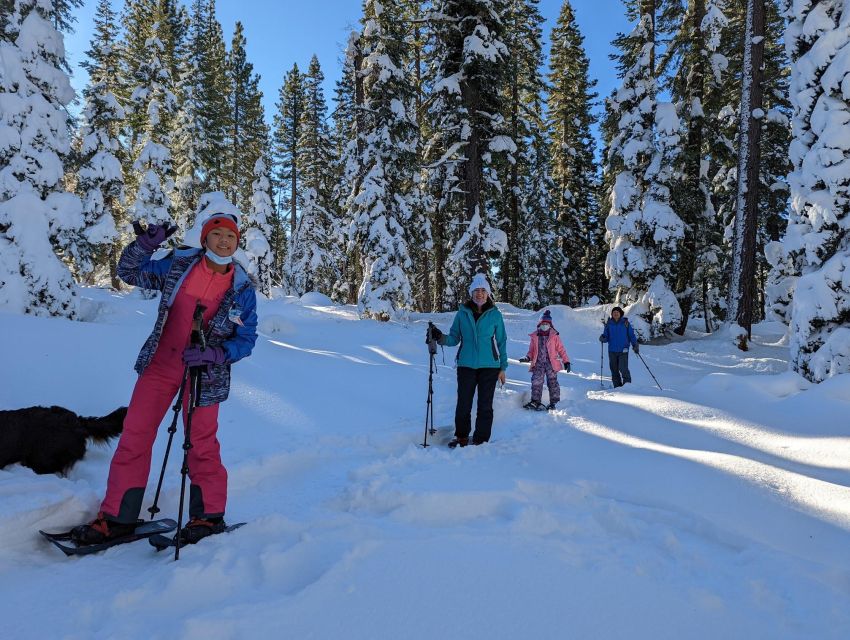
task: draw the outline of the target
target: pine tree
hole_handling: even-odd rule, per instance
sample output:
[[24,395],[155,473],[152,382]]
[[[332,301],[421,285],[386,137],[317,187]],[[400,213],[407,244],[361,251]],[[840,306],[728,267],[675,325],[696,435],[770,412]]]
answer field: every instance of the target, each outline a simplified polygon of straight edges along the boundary
[[355,31],[350,34],[346,49],[341,78],[337,83],[334,100],[336,106],[333,113],[334,128],[333,137],[336,159],[333,176],[335,184],[332,197],[335,209],[337,210],[335,236],[339,245],[337,250],[341,255],[341,279],[332,294],[334,299],[347,304],[356,304],[358,287],[362,280],[361,265],[358,247],[354,240],[354,225],[351,213],[346,204],[352,193],[359,190],[361,172],[360,167],[361,138],[357,132],[364,129],[363,114],[363,80],[359,72],[362,65],[363,56],[360,46],[360,33]]
[[551,38],[549,115],[552,143],[552,178],[555,184],[555,200],[560,232],[559,247],[570,263],[560,273],[557,282],[561,293],[559,303],[577,306],[593,296],[602,294],[598,275],[602,272],[604,254],[598,249],[602,225],[596,200],[597,174],[591,128],[596,121],[592,108],[597,95],[592,88],[597,84],[588,77],[589,62],[583,47],[584,38],[580,33],[570,1],[565,0]]
[[170,146],[176,108],[176,98],[173,92],[173,82],[169,71],[162,59],[167,50],[164,43],[172,39],[169,22],[159,8],[155,8],[152,17],[153,21],[147,25],[144,59],[139,61],[134,74],[135,86],[130,97],[132,112],[137,115],[144,114],[144,118],[138,118],[142,128],[132,151],[134,172],[139,176],[138,185],[130,212],[133,219],[154,222],[173,223],[170,194],[174,185],[171,164]]
[[605,223],[610,250],[606,259],[606,269],[612,289],[617,289],[617,302],[638,305],[634,308],[642,322],[631,316],[636,330],[645,338],[663,335],[678,326],[681,318],[679,305],[670,287],[672,263],[678,242],[683,237],[683,224],[670,206],[670,187],[673,163],[678,153],[678,118],[673,105],[656,101],[654,3],[648,3],[646,7],[642,6],[638,24],[630,36],[619,36],[616,42],[621,51],[619,58],[623,80],[610,105],[618,130],[609,144],[607,169],[613,180],[610,211]]
[[259,76],[253,73],[253,65],[247,61],[246,44],[242,22],[237,22],[235,28],[228,60],[228,76],[231,83],[228,99],[230,107],[229,122],[228,164],[224,189],[231,201],[242,210],[246,210],[250,205],[253,191],[251,186],[254,178],[253,168],[262,155],[267,144],[268,132],[265,124],[262,103],[262,93],[259,89]]
[[726,63],[725,58],[717,53],[728,20],[723,11],[725,0],[696,0],[686,4],[670,3],[665,18],[677,26],[661,65],[673,67],[671,61],[680,61],[677,67],[667,69],[669,88],[682,116],[684,145],[676,171],[682,177],[672,195],[675,209],[684,222],[684,236],[678,248],[675,290],[681,309],[681,322],[674,332],[684,334],[690,317],[696,306],[702,306],[705,319],[709,323],[710,314],[706,311],[708,288],[707,278],[716,255],[706,244],[706,239],[714,235],[716,223],[707,170],[708,160],[720,143],[716,134],[718,96],[723,85],[722,69]]
[[301,129],[301,121],[303,113],[304,93],[302,76],[296,64],[285,76],[284,83],[279,92],[279,100],[276,104],[277,111],[274,117],[272,144],[272,151],[275,168],[274,174],[278,197],[278,212],[288,211],[289,239],[288,255],[291,259],[291,241],[295,234],[297,222],[299,183],[299,163],[298,145]]
[[330,295],[340,278],[340,248],[335,221],[332,183],[333,145],[327,123],[327,107],[322,88],[324,77],[317,57],[313,56],[306,74],[302,76],[303,102],[296,152],[299,159],[300,172],[298,201],[301,205],[300,214],[292,242],[284,280],[288,283],[291,292],[299,296],[309,291],[318,291]]
[[789,94],[789,63],[782,36],[785,23],[774,1],[766,4],[766,14],[764,60],[764,117],[762,123],[759,201],[759,224],[757,242],[757,289],[760,299],[754,318],[779,319],[788,322],[774,305],[772,268],[766,254],[770,243],[779,241],[784,233],[788,216],[788,175],[792,170],[789,151],[791,139],[791,108]]
[[791,209],[787,230],[780,247],[772,247],[771,256],[776,269],[788,280],[792,368],[816,383],[850,370],[850,285],[846,274],[850,272],[850,235],[847,230],[850,217],[850,175],[845,168],[848,159],[847,124],[850,120],[850,105],[842,87],[846,86],[846,37],[847,7],[837,0],[825,0],[814,4],[795,4],[787,7],[788,25],[785,38],[792,60],[790,95],[793,108],[791,157],[793,169],[790,175]]
[[119,156],[122,152],[119,137],[120,124],[126,114],[115,95],[118,91],[120,58],[116,47],[118,26],[109,0],[99,0],[95,20],[95,32],[84,68],[88,71],[90,82],[83,92],[86,102],[83,113],[84,123],[80,130],[81,145],[79,150],[81,165],[78,171],[77,190],[83,202],[83,215],[85,220],[84,243],[77,244],[81,252],[74,258],[78,271],[91,281],[96,265],[108,265],[112,286],[119,289],[120,283],[116,273],[118,252],[118,227],[126,223],[123,211],[124,186],[123,173]]
[[356,241],[360,248],[363,279],[358,292],[358,309],[363,316],[381,320],[388,320],[403,317],[412,306],[412,294],[407,274],[412,268],[405,228],[412,215],[410,199],[418,130],[410,112],[414,102],[413,88],[409,85],[404,68],[405,46],[399,8],[391,3],[385,6],[376,0],[365,0],[364,5],[363,31],[360,44],[364,55],[362,69],[364,99],[362,116],[365,126],[357,131],[361,150],[359,184],[349,201],[356,230]]
[[199,89],[198,79],[200,75],[198,54],[200,23],[197,17],[203,9],[200,0],[194,0],[190,17],[185,8],[181,8],[180,46],[176,49],[173,74],[177,104],[171,141],[172,164],[174,179],[174,190],[172,196],[173,211],[179,227],[184,233],[194,222],[194,214],[201,192],[201,164],[199,154],[202,142],[198,115],[201,109],[197,98]]
[[192,42],[193,55],[197,58],[197,84],[194,89],[197,106],[195,113],[200,143],[197,153],[200,165],[201,192],[221,191],[224,187],[228,168],[226,158],[222,151],[226,146],[231,118],[228,100],[230,85],[228,74],[226,47],[221,26],[216,17],[215,0],[208,0],[206,6],[198,1],[197,13],[193,12],[193,21],[200,21],[200,26],[193,31]]
[[504,76],[503,115],[512,143],[506,150],[503,161],[497,163],[504,196],[496,201],[501,226],[507,237],[507,244],[498,279],[501,299],[516,305],[535,307],[560,300],[562,291],[562,273],[568,262],[557,240],[561,232],[552,199],[554,184],[550,177],[550,153],[543,99],[547,88],[541,72],[543,62],[541,22],[537,0],[511,0],[507,3],[504,19],[505,43],[508,53]]
[[744,58],[739,115],[737,190],[733,244],[732,266],[727,321],[735,323],[750,337],[756,296],[754,291],[755,285],[756,245],[758,221],[759,168],[761,147],[760,143],[762,126],[760,120],[763,116],[763,56],[764,52],[765,0],[748,0],[744,34],[745,41]]
[[0,140],[4,141],[0,149],[0,307],[16,312],[74,317],[76,310],[76,294],[71,274],[54,253],[51,242],[61,251],[73,249],[73,239],[82,231],[83,222],[79,198],[63,190],[63,159],[71,149],[64,108],[74,99],[74,92],[64,70],[64,50],[62,36],[51,24],[50,4],[41,0],[17,0],[10,12],[0,17],[0,104]]
[[430,214],[434,208],[434,203],[428,188],[428,171],[421,161],[424,155],[424,145],[430,133],[425,115],[426,87],[426,44],[430,33],[425,24],[426,9],[422,0],[404,0],[401,4],[401,20],[404,28],[405,72],[412,89],[413,103],[410,108],[410,115],[416,126],[415,156],[419,164],[414,171],[412,187],[407,199],[412,213],[406,223],[406,233],[409,240],[408,249],[414,270],[409,274],[415,309],[424,312],[432,312],[433,298],[433,241]]
[[271,241],[273,232],[272,223],[274,215],[269,174],[265,161],[262,157],[257,159],[253,168],[255,179],[252,185],[253,192],[251,206],[245,218],[244,231],[242,235],[245,251],[249,258],[251,271],[256,276],[261,292],[268,297],[271,293],[273,260]]
[[442,268],[443,287],[438,276],[435,291],[437,309],[451,308],[463,300],[469,280],[477,272],[489,272],[491,259],[499,258],[507,248],[507,236],[497,226],[496,203],[501,191],[497,173],[497,159],[514,147],[504,122],[501,90],[508,51],[503,41],[503,18],[506,8],[504,0],[440,0],[434,3],[433,19],[435,35],[432,101],[429,110],[433,135],[426,151],[429,166],[432,170],[431,187],[437,203],[434,223],[436,268]]

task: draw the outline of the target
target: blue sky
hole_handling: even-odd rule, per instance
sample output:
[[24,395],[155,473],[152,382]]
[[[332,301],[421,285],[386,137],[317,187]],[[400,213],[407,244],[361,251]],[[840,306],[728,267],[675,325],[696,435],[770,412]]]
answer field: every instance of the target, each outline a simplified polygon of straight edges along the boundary
[[[267,118],[271,117],[284,74],[295,63],[305,70],[313,53],[317,54],[325,76],[325,94],[330,106],[335,82],[340,73],[340,60],[350,32],[356,28],[361,12],[361,0],[217,0],[217,14],[229,46],[235,22],[240,20],[244,25],[249,60],[260,75]],[[617,83],[616,72],[607,55],[612,52],[611,41],[617,32],[629,30],[620,0],[574,0],[573,4],[591,64],[590,73],[599,83],[597,89],[601,97],[607,96]],[[87,74],[79,66],[90,44],[96,0],[87,0],[77,14],[76,32],[66,38],[66,48],[74,73],[72,83],[79,94],[87,80]],[[540,10],[546,21],[544,25],[544,50],[548,53],[551,32],[561,8],[562,0],[540,0]],[[117,10],[124,4],[118,1],[113,3]]]

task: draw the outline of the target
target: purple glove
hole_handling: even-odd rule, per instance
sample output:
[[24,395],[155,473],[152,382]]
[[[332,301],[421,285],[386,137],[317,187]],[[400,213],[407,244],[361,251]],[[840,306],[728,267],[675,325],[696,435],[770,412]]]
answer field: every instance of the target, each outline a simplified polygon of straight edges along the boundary
[[186,348],[183,353],[183,362],[190,367],[195,367],[208,366],[214,364],[224,364],[227,357],[226,351],[221,347],[208,347],[204,349],[197,345],[193,345]]
[[157,223],[149,224],[145,230],[139,221],[133,221],[133,228],[137,236],[136,242],[144,250],[152,253],[170,236],[177,230],[177,225],[161,224]]

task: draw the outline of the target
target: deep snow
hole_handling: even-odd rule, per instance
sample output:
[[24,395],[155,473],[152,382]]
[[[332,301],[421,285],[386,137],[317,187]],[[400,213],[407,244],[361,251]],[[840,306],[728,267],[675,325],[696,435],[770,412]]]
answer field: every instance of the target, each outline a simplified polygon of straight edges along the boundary
[[[573,374],[560,373],[563,400],[554,414],[529,412],[520,408],[530,383],[526,366],[518,364],[539,314],[503,306],[509,337],[508,385],[496,392],[493,440],[486,446],[448,451],[454,407],[454,348],[439,354],[435,386],[436,445],[422,450],[428,368],[424,329],[429,318],[446,330],[452,314],[415,315],[408,325],[357,320],[356,308],[331,305],[320,296],[260,301],[261,335],[253,356],[234,367],[234,387],[219,416],[223,456],[230,473],[228,519],[249,525],[182,551],[179,563],[142,542],[115,548],[97,556],[68,560],[37,535],[37,529],[59,529],[91,518],[100,502],[112,448],[93,448],[65,479],[15,466],[0,471],[0,606],[7,638],[428,638],[845,638],[850,636],[850,375],[839,376],[815,386],[787,370],[788,351],[779,325],[759,325],[753,350],[744,355],[722,336],[692,335],[666,346],[644,346],[641,352],[666,390],[659,391],[638,359],[631,356],[633,384],[617,391],[600,389],[600,321],[605,309],[551,308],[573,364]],[[82,308],[86,323],[0,313],[1,409],[55,403],[85,414],[103,414],[128,401],[135,378],[132,361],[153,323],[156,301],[86,288]],[[161,502],[162,516],[176,516],[180,465],[173,454]],[[155,483],[166,437],[163,425],[155,450],[151,484]]]

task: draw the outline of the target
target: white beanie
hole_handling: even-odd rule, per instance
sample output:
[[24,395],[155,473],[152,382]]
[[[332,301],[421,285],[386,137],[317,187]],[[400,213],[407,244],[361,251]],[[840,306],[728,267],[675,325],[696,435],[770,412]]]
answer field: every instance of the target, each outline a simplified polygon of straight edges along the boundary
[[484,288],[488,295],[492,298],[492,292],[489,284],[486,277],[484,273],[477,273],[473,278],[468,290],[471,299],[474,289]]

